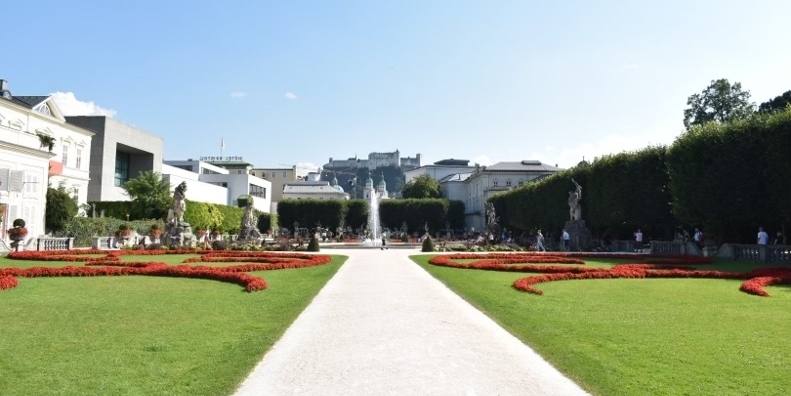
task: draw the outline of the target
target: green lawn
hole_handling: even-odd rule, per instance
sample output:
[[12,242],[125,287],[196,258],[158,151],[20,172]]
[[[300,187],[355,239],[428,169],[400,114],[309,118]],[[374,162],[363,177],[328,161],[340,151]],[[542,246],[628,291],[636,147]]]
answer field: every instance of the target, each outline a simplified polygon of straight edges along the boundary
[[[239,285],[209,280],[139,276],[67,278],[18,278],[19,287],[0,292],[0,395],[219,395],[231,393],[343,263],[347,257],[334,255],[331,264],[307,268],[257,272],[251,273],[266,279],[270,289],[249,294]],[[82,265],[77,263],[17,261],[0,258],[0,267],[14,267]],[[190,255],[175,256],[122,256],[122,260],[159,261],[176,264]]]
[[[783,286],[765,288],[773,297],[757,297],[738,291],[741,281],[705,279],[628,279],[560,281],[539,284],[543,297],[512,289],[512,281],[530,274],[458,269],[434,266],[427,263],[431,255],[419,255],[412,258],[435,277],[534,349],[555,366],[590,392],[597,395],[788,395],[791,390],[791,288]],[[752,268],[754,264],[723,262],[710,267],[721,269]],[[601,259],[596,266],[606,264]]]

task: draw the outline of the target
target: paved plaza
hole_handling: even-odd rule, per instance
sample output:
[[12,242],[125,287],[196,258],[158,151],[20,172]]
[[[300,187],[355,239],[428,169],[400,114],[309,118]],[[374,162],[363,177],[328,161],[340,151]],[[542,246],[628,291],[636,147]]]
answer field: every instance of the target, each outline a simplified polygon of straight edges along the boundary
[[235,394],[244,395],[587,395],[584,391],[550,365],[533,351],[486,316],[459,297],[409,259],[408,255],[419,254],[417,250],[393,249],[383,251],[376,249],[324,250],[321,254],[341,254],[350,256],[348,260],[255,368]]

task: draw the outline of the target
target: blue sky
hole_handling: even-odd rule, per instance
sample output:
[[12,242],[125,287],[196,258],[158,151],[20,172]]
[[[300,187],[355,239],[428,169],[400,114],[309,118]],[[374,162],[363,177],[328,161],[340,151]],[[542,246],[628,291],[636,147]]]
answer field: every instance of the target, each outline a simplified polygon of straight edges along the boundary
[[240,155],[259,167],[323,165],[329,157],[340,158],[399,149],[404,156],[422,153],[424,164],[451,157],[487,163],[535,159],[568,168],[584,158],[672,142],[683,130],[683,113],[688,95],[702,91],[713,79],[726,78],[751,91],[753,102],[760,103],[791,89],[791,1],[730,1],[465,1],[136,1],[132,2],[40,0],[4,4],[3,63],[0,73],[14,95],[38,95],[58,92],[72,112],[112,111],[118,119],[165,138],[165,158],[181,159],[220,154],[220,140],[226,139],[225,155]]

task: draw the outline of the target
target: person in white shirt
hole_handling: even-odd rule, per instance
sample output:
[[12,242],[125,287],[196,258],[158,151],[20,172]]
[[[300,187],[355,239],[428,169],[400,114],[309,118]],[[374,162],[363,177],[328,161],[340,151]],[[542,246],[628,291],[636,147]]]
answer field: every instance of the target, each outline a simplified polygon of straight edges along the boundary
[[759,226],[759,231],[757,235],[757,244],[762,245],[767,245],[768,243],[768,235],[761,226],[760,228]]
[[643,251],[643,234],[639,228],[636,233],[634,233],[636,245],[636,249],[638,253],[642,253]]
[[538,251],[542,251],[546,252],[546,250],[543,243],[544,239],[544,237],[540,230],[541,229],[537,230],[536,239],[536,250]]
[[570,237],[566,229],[562,230],[563,250],[568,251],[570,250]]
[[702,247],[702,243],[703,233],[697,228],[695,229],[694,240],[695,243],[699,248]]

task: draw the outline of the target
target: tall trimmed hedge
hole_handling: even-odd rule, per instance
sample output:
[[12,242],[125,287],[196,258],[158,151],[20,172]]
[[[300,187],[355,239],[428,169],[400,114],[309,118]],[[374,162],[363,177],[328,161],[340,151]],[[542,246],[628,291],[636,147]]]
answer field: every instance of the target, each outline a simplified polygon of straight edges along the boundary
[[573,189],[572,176],[583,186],[582,217],[598,237],[631,238],[633,229],[642,228],[647,238],[670,239],[676,226],[701,227],[709,234],[718,236],[720,242],[753,242],[759,225],[773,233],[791,224],[791,106],[784,110],[771,114],[758,114],[747,119],[722,124],[714,123],[694,127],[677,138],[670,148],[651,147],[635,152],[605,156],[589,165],[585,163],[538,181],[490,198],[503,225],[514,229],[529,230],[540,228],[552,231],[559,230],[569,218],[568,192]]
[[393,230],[401,228],[404,222],[406,222],[409,232],[423,232],[427,223],[430,231],[437,231],[446,229],[445,223],[448,219],[448,213],[450,205],[450,201],[446,199],[393,199],[381,201],[379,206],[380,212],[380,218],[382,226]]
[[346,200],[347,210],[345,221],[345,226],[350,227],[355,230],[357,229],[364,228],[368,221],[369,209],[368,203],[362,199]]
[[319,224],[324,228],[334,230],[344,222],[348,206],[345,200],[326,200],[308,199],[304,200],[286,199],[278,202],[278,219],[281,226],[292,230],[295,221],[299,223],[299,227],[313,229]]
[[775,231],[789,222],[791,207],[791,189],[788,184],[791,179],[791,107],[770,115],[755,115],[747,119],[722,124],[712,123],[694,128],[679,136],[668,151],[667,164],[673,196],[673,209],[676,216],[683,223],[701,226],[718,235],[720,240],[739,241],[754,241],[758,225]]
[[278,219],[277,214],[269,213],[259,213],[258,218],[258,230],[262,233],[267,233],[272,230],[277,230],[279,226],[278,225]]

